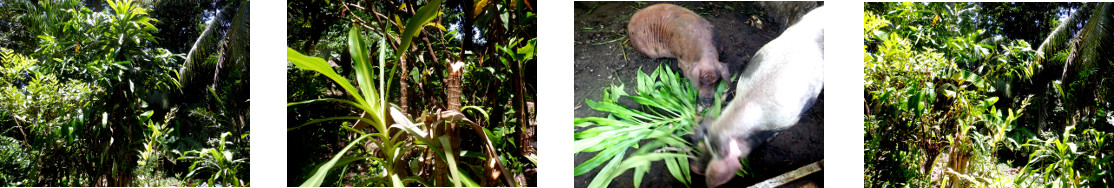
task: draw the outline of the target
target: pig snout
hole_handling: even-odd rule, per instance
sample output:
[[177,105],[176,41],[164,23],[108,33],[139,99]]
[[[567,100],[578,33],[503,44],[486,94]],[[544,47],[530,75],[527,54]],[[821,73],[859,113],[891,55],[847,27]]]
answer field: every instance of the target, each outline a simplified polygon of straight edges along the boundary
[[706,97],[702,96],[700,101],[702,105],[707,105],[709,106],[713,104],[713,98],[715,97]]
[[697,62],[688,75],[696,75],[696,79],[690,79],[698,91],[700,102],[702,106],[710,106],[714,103],[717,84],[721,81],[730,82],[730,78],[727,67],[719,62]]
[[698,151],[702,151],[699,155],[694,157],[690,163],[690,170],[695,173],[705,176],[705,182],[708,187],[714,187],[722,185],[731,180],[742,167],[739,160],[749,154],[755,143],[745,136],[716,134],[707,129],[710,126],[715,126],[713,121],[703,121],[699,126],[694,129],[693,134],[689,137],[690,141]]
[[734,177],[737,171],[741,168],[741,164],[739,162],[737,158],[735,159],[724,159],[717,161],[713,161],[710,163],[706,173],[704,174],[706,175],[705,182],[708,187],[717,187],[726,183]]
[[724,184],[731,180],[742,167],[739,159],[749,153],[749,147],[745,147],[747,144],[740,143],[735,139],[729,139],[725,147],[723,147],[719,154],[715,154],[706,167],[705,174],[705,182],[708,187],[716,187]]

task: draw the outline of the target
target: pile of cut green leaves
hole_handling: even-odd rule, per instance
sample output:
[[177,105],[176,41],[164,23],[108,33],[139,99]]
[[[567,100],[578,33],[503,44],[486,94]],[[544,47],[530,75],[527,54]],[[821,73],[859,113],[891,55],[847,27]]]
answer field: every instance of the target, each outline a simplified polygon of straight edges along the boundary
[[[595,156],[575,167],[575,175],[581,175],[603,166],[599,173],[595,175],[588,187],[606,187],[617,177],[627,170],[634,169],[633,185],[641,185],[642,177],[649,172],[652,162],[665,162],[670,174],[680,182],[690,186],[689,153],[695,146],[682,137],[692,133],[697,124],[697,117],[718,117],[721,110],[722,100],[716,100],[713,106],[702,113],[698,111],[698,96],[690,81],[664,65],[659,65],[655,71],[648,76],[639,69],[634,96],[627,94],[622,85],[605,88],[602,101],[585,100],[591,109],[608,113],[607,117],[593,117],[577,118],[573,121],[580,131],[575,134],[574,150],[575,154],[596,152]],[[619,99],[626,97],[642,106],[638,108],[631,108],[620,104]],[[721,82],[717,88],[716,99],[722,99],[722,92],[727,90],[729,82]],[[628,151],[634,149],[633,154]]]

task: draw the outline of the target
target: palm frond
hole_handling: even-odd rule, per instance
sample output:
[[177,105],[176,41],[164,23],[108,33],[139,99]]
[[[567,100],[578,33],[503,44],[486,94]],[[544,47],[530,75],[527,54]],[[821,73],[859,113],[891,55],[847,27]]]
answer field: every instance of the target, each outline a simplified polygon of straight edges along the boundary
[[[226,70],[230,68],[240,68],[248,63],[249,29],[249,1],[229,4],[222,8],[217,16],[210,22],[191,48],[179,73],[180,90],[194,90],[189,88],[208,85],[218,81],[221,76],[220,70]],[[213,63],[206,63],[208,58],[214,54],[218,56],[218,60]],[[225,63],[231,61],[231,67],[224,69]],[[213,80],[197,80],[212,76]]]
[[227,53],[222,54],[226,60],[231,60],[231,64],[224,64],[229,61],[219,61],[214,78],[214,83],[220,84],[220,78],[225,77],[226,73],[222,74],[223,70],[249,70],[248,65],[250,54],[249,50],[250,28],[250,2],[245,2],[236,10],[236,15],[232,20],[224,39],[225,47]]
[[1042,56],[1038,56],[1037,61],[1040,62],[1044,62],[1045,57],[1049,56],[1067,48],[1072,37],[1077,31],[1073,28],[1090,15],[1090,10],[1093,9],[1093,4],[1087,3],[1089,4],[1085,4],[1073,13],[1050,33],[1040,45],[1037,50],[1043,54]]
[[1088,70],[1095,67],[1105,57],[1110,57],[1104,55],[1108,52],[1106,48],[1111,44],[1111,34],[1109,29],[1112,20],[1111,17],[1114,6],[1110,3],[1098,3],[1082,29],[1077,35],[1076,40],[1071,43],[1079,43],[1078,48],[1072,51],[1069,55],[1067,63],[1074,67],[1065,67],[1065,70],[1077,71],[1082,70]]

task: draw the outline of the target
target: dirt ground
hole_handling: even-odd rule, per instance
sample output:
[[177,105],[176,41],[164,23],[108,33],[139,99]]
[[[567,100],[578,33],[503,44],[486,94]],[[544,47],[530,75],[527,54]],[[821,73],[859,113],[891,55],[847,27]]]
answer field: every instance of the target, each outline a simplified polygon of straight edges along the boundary
[[[634,93],[633,88],[639,67],[648,75],[660,64],[668,65],[676,71],[680,70],[673,59],[653,59],[638,54],[626,38],[626,25],[631,15],[639,9],[657,3],[625,2],[576,2],[574,10],[575,30],[574,117],[604,116],[604,113],[592,110],[585,103],[585,99],[600,100],[603,88],[621,83],[627,85],[627,93]],[[742,73],[750,58],[762,46],[778,36],[780,28],[770,20],[765,18],[760,8],[750,2],[669,2],[692,10],[708,19],[715,27],[720,47],[720,61],[725,63],[733,75]],[[768,143],[754,150],[748,158],[751,166],[751,175],[747,177],[736,177],[722,187],[739,187],[751,185],[823,159],[823,92],[817,103],[807,112],[798,124],[780,133]],[[685,186],[670,176],[663,163],[655,163],[650,173],[644,177],[641,187],[680,187]],[[787,185],[793,187],[823,186],[823,170]],[[631,174],[630,170],[611,183],[612,187],[633,187]],[[576,187],[586,187],[599,169],[574,178]],[[693,187],[704,187],[704,177],[693,173]],[[579,164],[591,158],[595,153],[575,155],[575,163]],[[626,106],[636,106],[633,102]]]

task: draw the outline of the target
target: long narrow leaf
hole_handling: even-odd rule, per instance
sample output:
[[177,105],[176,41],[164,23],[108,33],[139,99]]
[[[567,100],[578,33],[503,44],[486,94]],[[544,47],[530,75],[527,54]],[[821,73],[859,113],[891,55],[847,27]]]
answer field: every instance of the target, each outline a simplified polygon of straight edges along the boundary
[[[595,175],[588,187],[607,187],[611,181],[628,170],[634,168],[634,185],[639,186],[653,161],[664,161],[672,176],[685,184],[689,184],[688,153],[662,152],[666,148],[688,150],[693,146],[680,136],[692,133],[696,117],[701,114],[696,108],[698,94],[685,77],[674,72],[667,66],[662,65],[649,74],[638,71],[635,87],[636,95],[627,95],[621,85],[606,88],[601,101],[586,100],[586,105],[595,110],[609,113],[607,117],[588,117],[574,119],[575,126],[585,128],[574,134],[574,153],[595,152],[595,156],[574,167],[574,175],[580,175],[601,167],[599,173]],[[625,96],[641,105],[641,109],[629,108],[617,102]],[[719,108],[714,107],[702,112],[706,115],[718,116]],[[728,89],[726,83],[717,88],[717,96],[722,96],[722,92]],[[630,156],[626,156],[628,150],[634,148],[638,149]]]
[[297,67],[303,69],[315,71],[324,75],[336,82],[350,94],[354,96],[357,102],[365,106],[368,104],[347,79],[338,75],[326,61],[320,58],[305,56],[295,50],[288,47],[287,55],[287,59]]
[[408,19],[405,29],[402,35],[400,47],[396,51],[395,57],[400,57],[409,47],[412,42],[412,38],[416,36],[422,28],[427,23],[433,20],[437,16],[440,11],[441,0],[431,0],[417,11],[414,16]]
[[[458,169],[456,161],[454,155],[446,155],[446,161],[448,162],[448,166],[452,177],[450,178],[452,181],[454,186],[461,187],[461,175]],[[445,151],[452,151],[451,145],[447,136],[442,136],[437,139],[444,144],[441,144],[444,150]]]
[[[354,140],[350,143],[343,149],[339,152],[328,162],[324,164],[316,170],[310,178],[300,186],[303,187],[320,187],[329,171],[336,165],[345,165],[339,162],[347,152],[351,148],[362,140],[367,138],[372,135],[368,135],[364,135]],[[353,160],[344,160],[347,162],[351,162]]]

